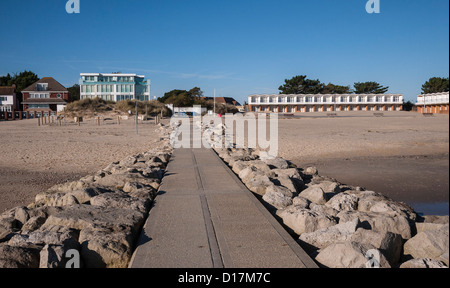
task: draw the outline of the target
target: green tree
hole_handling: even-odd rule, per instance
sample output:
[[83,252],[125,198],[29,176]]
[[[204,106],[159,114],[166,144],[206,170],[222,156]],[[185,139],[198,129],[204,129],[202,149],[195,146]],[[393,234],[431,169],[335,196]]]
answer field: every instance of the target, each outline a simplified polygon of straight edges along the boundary
[[382,94],[386,93],[389,89],[389,87],[384,87],[378,83],[376,82],[358,82],[354,84],[355,91],[353,92],[356,94]]
[[16,86],[16,90],[17,100],[20,104],[23,100],[22,90],[23,90],[40,79],[36,74],[30,71],[25,71],[18,74],[16,73],[12,77],[8,72],[7,76],[0,77],[0,86],[12,86],[14,83]]
[[79,84],[75,84],[71,87],[67,88],[67,89],[69,92],[69,102],[72,102],[80,100],[80,86]]
[[412,111],[415,106],[415,104],[410,101],[406,101],[408,102],[404,102],[403,105],[403,110],[406,111]]
[[17,88],[17,91],[21,92],[26,88],[40,79],[36,74],[30,71],[25,71],[14,75],[11,81],[11,85],[15,84]]
[[177,107],[190,107],[196,104],[202,105],[204,102],[202,98],[203,96],[203,91],[199,87],[195,87],[188,91],[186,90],[173,90],[169,92],[165,93],[163,97],[158,98],[158,102],[159,101],[165,104],[173,104]]
[[166,103],[167,100],[172,97],[183,93],[187,93],[189,91],[183,90],[178,90],[176,89],[169,92],[166,92],[163,97],[159,97],[158,100],[158,101],[162,103],[168,104],[170,103]]
[[323,87],[321,94],[348,94],[352,93],[350,86],[345,86],[335,85],[331,83],[330,83]]
[[9,73],[5,76],[1,76],[0,79],[0,86],[12,86],[12,79],[13,79]]
[[324,86],[319,80],[315,80],[307,79],[307,76],[303,75],[299,75],[301,76],[296,76],[291,79],[286,79],[285,84],[279,87],[280,94],[320,94]]
[[445,92],[449,92],[449,78],[435,77],[431,77],[422,87],[422,94],[436,93]]

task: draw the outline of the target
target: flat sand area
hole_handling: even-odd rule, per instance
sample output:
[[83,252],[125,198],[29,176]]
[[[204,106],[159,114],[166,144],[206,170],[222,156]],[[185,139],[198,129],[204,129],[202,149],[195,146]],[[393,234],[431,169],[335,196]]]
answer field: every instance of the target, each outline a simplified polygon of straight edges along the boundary
[[320,174],[334,178],[345,184],[359,186],[381,193],[398,201],[406,202],[425,214],[448,214],[449,190],[449,115],[436,115],[432,117],[425,117],[421,114],[410,112],[385,112],[383,117],[375,117],[369,112],[339,112],[337,118],[329,118],[326,113],[299,114],[295,119],[279,119],[279,156],[289,160],[300,167],[316,166]]
[[[449,115],[438,115],[427,117],[411,112],[385,112],[383,117],[375,117],[369,112],[339,112],[337,118],[328,118],[326,113],[297,114],[295,119],[279,119],[279,156],[291,161],[300,167],[317,166],[321,175],[332,177],[345,184],[362,187],[382,193],[398,201],[406,202],[425,214],[448,214],[449,190]],[[156,125],[149,123],[139,125],[139,135],[136,135],[135,123],[131,120],[122,121],[121,125],[111,124],[98,126],[92,121],[84,123],[80,126],[70,124],[61,127],[53,126],[38,126],[36,119],[10,122],[0,122],[1,155],[0,162],[0,212],[17,206],[30,204],[34,199],[35,195],[57,184],[77,179],[93,173],[107,166],[111,162],[118,161],[129,155],[140,153],[155,147],[160,138]]]
[[99,126],[92,120],[84,123],[79,126],[73,123],[62,126],[38,126],[38,121],[35,119],[18,121],[0,122],[0,154],[0,213],[4,211],[21,205],[26,206],[34,201],[35,195],[57,184],[77,180],[82,177],[92,174],[104,168],[112,162],[121,160],[127,156],[147,151],[155,147],[160,139],[159,133],[155,132],[159,128],[153,123],[146,123],[138,126],[138,136],[136,132],[135,124],[132,120],[122,121],[120,126],[112,123]]

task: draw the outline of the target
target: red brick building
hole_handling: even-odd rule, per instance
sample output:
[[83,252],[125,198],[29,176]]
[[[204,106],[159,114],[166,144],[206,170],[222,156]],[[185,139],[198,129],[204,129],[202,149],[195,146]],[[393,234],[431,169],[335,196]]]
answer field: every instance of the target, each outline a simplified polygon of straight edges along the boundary
[[23,97],[23,111],[34,112],[42,112],[46,114],[55,113],[63,111],[69,100],[69,93],[67,89],[57,81],[51,77],[45,77],[34,83],[22,91]]

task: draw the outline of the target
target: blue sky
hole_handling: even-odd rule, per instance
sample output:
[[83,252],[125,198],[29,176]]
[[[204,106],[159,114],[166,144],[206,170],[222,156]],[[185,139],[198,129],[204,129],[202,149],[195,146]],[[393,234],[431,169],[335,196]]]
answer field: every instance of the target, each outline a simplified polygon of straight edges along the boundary
[[353,86],[353,82],[376,81],[390,88],[389,93],[403,93],[407,100],[415,101],[423,83],[431,77],[449,77],[449,0],[380,0],[381,14],[368,14],[365,9],[367,0],[115,0],[80,0],[81,14],[67,14],[65,8],[66,0],[0,0],[0,23],[3,32],[0,38],[0,75],[30,70],[42,77],[51,76],[67,87],[78,82],[80,73],[105,73],[118,72],[143,74],[152,80],[152,96],[160,96],[173,89],[190,89],[198,85],[208,97],[216,88],[217,96],[233,97],[242,102],[252,93],[278,93],[278,87],[288,78],[299,75],[329,83]]

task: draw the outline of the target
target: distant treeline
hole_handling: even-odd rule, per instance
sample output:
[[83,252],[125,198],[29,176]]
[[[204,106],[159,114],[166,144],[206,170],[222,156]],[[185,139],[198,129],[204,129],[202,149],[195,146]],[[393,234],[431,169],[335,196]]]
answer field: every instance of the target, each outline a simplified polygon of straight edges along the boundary
[[[389,86],[383,86],[377,82],[373,81],[354,83],[353,87],[337,85],[330,83],[326,84],[317,79],[317,80],[308,79],[306,75],[299,75],[301,76],[296,76],[290,79],[286,79],[284,84],[279,87],[280,94],[354,94],[383,94],[389,91]],[[449,92],[449,78],[435,77],[431,78],[422,85],[422,94],[445,92]]]

